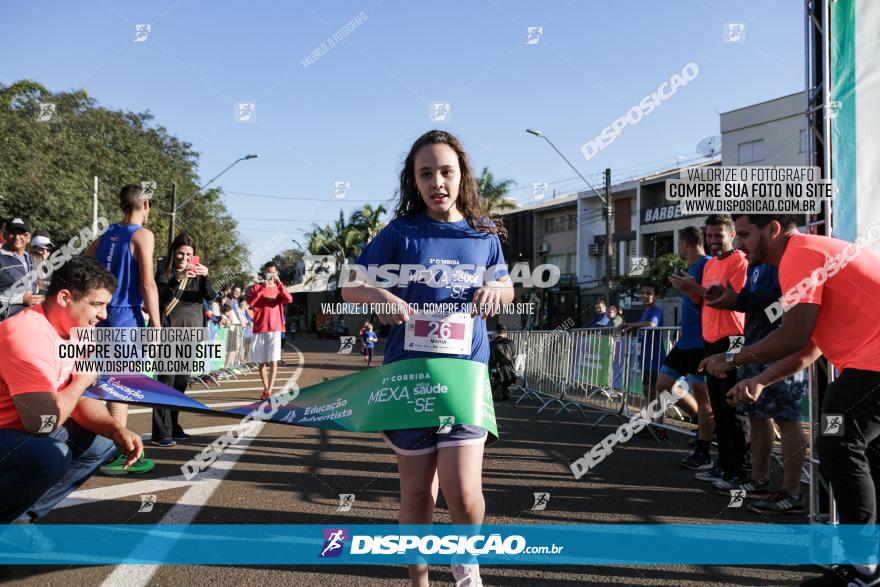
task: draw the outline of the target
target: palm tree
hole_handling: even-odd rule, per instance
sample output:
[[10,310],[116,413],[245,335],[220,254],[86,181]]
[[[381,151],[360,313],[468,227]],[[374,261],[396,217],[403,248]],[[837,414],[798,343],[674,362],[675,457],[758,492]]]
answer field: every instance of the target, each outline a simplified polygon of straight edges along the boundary
[[509,191],[510,186],[517,185],[515,181],[510,179],[496,182],[488,167],[484,167],[481,176],[477,180],[478,192],[483,199],[484,209],[485,213],[490,216],[505,211],[514,209],[518,206],[515,201],[506,197]]
[[384,225],[380,217],[387,212],[387,209],[381,204],[374,208],[369,204],[365,204],[361,209],[353,212],[350,218],[350,225],[363,235],[363,244],[366,245],[381,229]]

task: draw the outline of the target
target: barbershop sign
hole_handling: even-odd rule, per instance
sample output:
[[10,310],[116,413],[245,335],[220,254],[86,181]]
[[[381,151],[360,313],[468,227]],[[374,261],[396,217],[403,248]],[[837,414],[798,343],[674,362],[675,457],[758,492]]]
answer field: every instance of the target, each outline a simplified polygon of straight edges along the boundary
[[[643,217],[642,224],[648,224],[679,219],[686,216],[682,213],[681,208],[678,203],[654,207],[646,208]],[[689,216],[695,216],[692,214]]]

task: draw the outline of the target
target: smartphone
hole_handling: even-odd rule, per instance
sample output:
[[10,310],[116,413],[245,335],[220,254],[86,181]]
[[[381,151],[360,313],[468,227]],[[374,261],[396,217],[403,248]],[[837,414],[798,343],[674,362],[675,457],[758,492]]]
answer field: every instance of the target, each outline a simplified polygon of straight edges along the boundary
[[190,261],[191,266],[195,266],[200,264],[200,257],[197,255],[193,255],[191,258],[191,263]]

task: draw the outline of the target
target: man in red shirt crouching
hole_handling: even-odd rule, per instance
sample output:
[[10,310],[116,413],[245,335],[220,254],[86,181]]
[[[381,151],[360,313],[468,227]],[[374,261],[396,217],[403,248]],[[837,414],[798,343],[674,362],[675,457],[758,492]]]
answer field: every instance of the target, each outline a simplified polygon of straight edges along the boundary
[[45,300],[0,324],[0,525],[15,521],[28,522],[44,515],[90,477],[117,449],[126,455],[126,467],[137,460],[144,448],[140,436],[117,424],[102,401],[82,397],[82,392],[96,381],[96,375],[72,375],[73,363],[58,358],[58,344],[70,338],[70,329],[82,327],[93,327],[107,316],[107,306],[116,287],[116,278],[92,258],[76,256],[54,272]]

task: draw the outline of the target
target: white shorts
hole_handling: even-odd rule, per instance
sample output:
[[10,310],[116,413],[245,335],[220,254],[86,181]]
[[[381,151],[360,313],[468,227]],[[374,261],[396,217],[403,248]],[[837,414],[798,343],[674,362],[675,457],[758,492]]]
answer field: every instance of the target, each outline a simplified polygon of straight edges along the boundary
[[266,332],[262,333],[253,333],[249,359],[252,362],[261,363],[278,362],[281,358],[281,332]]

